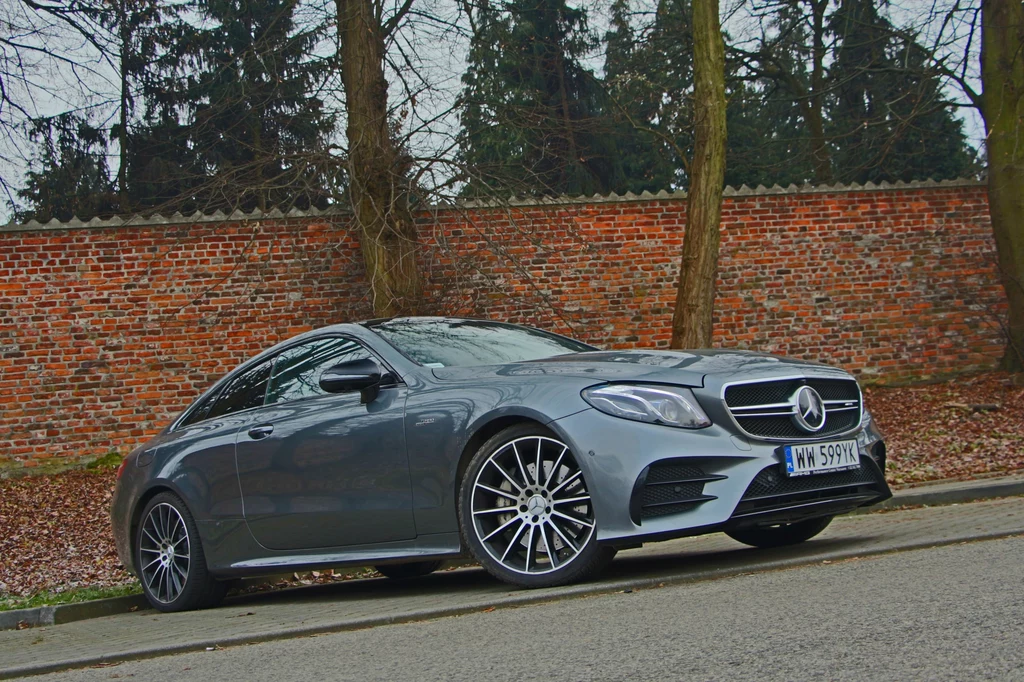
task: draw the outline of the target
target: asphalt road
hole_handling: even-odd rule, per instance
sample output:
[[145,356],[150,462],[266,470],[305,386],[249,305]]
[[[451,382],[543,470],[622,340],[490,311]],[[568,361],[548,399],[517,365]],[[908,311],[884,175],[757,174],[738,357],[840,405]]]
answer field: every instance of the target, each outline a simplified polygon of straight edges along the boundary
[[833,562],[704,582],[553,602],[442,619],[164,657],[32,678],[36,680],[323,680],[561,680],[983,680],[1024,680],[1024,536]]

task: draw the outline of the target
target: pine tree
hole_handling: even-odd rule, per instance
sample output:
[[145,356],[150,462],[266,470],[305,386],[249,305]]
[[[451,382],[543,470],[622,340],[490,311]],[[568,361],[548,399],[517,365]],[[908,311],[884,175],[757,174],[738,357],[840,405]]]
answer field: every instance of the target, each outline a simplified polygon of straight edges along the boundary
[[909,180],[931,177],[938,179],[953,178],[971,174],[974,170],[961,122],[954,118],[941,93],[941,84],[936,75],[926,70],[924,51],[911,36],[897,32],[888,19],[880,15],[873,0],[844,0],[829,22],[829,29],[836,37],[835,60],[830,72],[830,80],[835,94],[830,107],[829,136],[833,142],[837,178],[849,182]]
[[18,191],[18,196],[25,204],[24,208],[13,207],[16,221],[23,222],[34,219],[44,223],[52,219],[66,221],[76,216],[83,219],[114,213],[115,199],[106,158],[107,140],[103,131],[95,127],[84,116],[66,113],[51,118],[35,119],[30,126],[30,139],[38,144],[39,150],[34,165],[38,164],[39,170],[29,170],[26,175],[25,188]]
[[120,6],[130,8],[135,4],[136,11],[115,14],[113,22],[122,41],[122,123],[125,131],[117,131],[122,144],[119,186],[123,211],[151,210],[191,212],[206,208],[197,202],[198,189],[207,181],[210,172],[194,143],[191,124],[197,93],[193,76],[202,70],[201,33],[186,17],[195,9],[192,5],[163,3],[158,0],[120,0]]
[[609,136],[610,124],[602,112],[600,88],[593,75],[579,63],[591,44],[584,10],[571,8],[562,0],[511,0],[498,8],[485,3],[477,13],[459,105],[461,124],[459,156],[468,176],[464,194],[482,195],[497,191],[539,194],[586,194],[609,191],[615,184],[615,152]]
[[[126,62],[132,84],[133,109],[128,121],[123,161],[126,201],[135,210],[202,211],[325,205],[336,192],[337,179],[325,151],[336,122],[316,93],[332,63],[312,54],[326,27],[298,29],[294,19],[296,0],[194,0],[190,5],[161,5],[148,23],[140,23],[138,14],[128,15],[137,48]],[[145,5],[148,0],[120,0]]]
[[692,33],[689,28],[688,0],[662,0],[658,8],[654,25],[647,39],[638,42],[629,20],[629,0],[616,0],[612,7],[611,29],[606,35],[605,86],[608,93],[608,111],[614,125],[614,139],[617,151],[616,191],[657,191],[674,187],[686,182],[683,160],[692,143],[689,97],[692,87]]
[[[802,15],[791,6],[782,3],[771,21],[776,37],[760,64],[760,77],[749,79],[742,60],[736,59],[727,62],[728,136],[726,183],[737,187],[745,184],[749,186],[800,183],[814,176],[813,143],[805,120],[814,106],[813,97],[807,97],[813,90],[813,42]],[[786,74],[786,78],[768,77],[763,74],[764,69],[778,75]]]
[[336,123],[324,110],[322,99],[314,94],[330,62],[313,58],[311,52],[320,36],[319,30],[297,30],[294,21],[295,0],[199,0],[199,6],[208,20],[219,22],[219,27],[199,32],[199,50],[205,69],[195,76],[190,88],[196,105],[190,125],[190,140],[206,167],[216,169],[201,191],[200,203],[216,206],[266,209],[273,206],[323,204],[331,193],[316,161]]

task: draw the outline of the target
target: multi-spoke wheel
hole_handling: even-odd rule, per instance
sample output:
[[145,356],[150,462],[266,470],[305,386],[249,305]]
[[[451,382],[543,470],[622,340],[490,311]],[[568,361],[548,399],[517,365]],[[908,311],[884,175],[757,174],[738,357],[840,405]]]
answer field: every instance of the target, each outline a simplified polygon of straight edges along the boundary
[[533,587],[556,585],[583,579],[604,566],[614,553],[610,548],[600,547],[596,541],[596,526],[593,502],[583,472],[570,448],[544,429],[531,425],[520,425],[506,429],[488,441],[471,460],[462,484],[459,515],[463,534],[474,556],[495,576],[514,584]]
[[151,604],[160,611],[179,611],[212,606],[221,600],[226,590],[225,584],[216,580],[208,573],[196,525],[186,506],[177,496],[170,493],[160,493],[149,502],[141,515],[137,529],[135,546],[137,571],[144,593]]

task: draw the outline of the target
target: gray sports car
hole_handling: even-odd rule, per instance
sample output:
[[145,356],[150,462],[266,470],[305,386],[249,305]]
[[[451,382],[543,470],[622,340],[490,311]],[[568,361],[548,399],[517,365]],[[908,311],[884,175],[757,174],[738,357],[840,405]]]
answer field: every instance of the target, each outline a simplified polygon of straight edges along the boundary
[[469,554],[497,578],[519,586],[542,587],[586,579],[607,564],[618,549],[657,540],[722,531],[737,540],[760,548],[802,542],[821,532],[834,516],[891,497],[884,478],[885,446],[863,403],[857,382],[842,370],[819,364],[741,351],[602,351],[565,337],[508,323],[451,318],[402,318],[326,327],[278,344],[229,373],[148,443],[131,452],[120,468],[111,513],[118,554],[126,567],[139,577],[149,602],[167,612],[217,604],[232,578],[344,565],[375,565],[385,576],[404,578],[430,573],[446,559]]

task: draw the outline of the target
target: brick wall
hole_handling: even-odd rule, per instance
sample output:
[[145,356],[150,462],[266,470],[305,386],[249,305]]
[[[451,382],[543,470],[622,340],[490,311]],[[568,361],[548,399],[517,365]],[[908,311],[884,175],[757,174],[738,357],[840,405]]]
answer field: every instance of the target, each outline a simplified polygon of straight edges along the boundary
[[[93,459],[114,450],[123,453],[158,429],[222,373],[259,350],[310,327],[369,316],[363,272],[356,242],[343,215],[205,217],[0,227],[0,471]],[[724,205],[715,345],[770,351],[838,364],[870,381],[918,378],[992,366],[1002,350],[994,316],[1006,307],[996,276],[985,189],[974,182],[916,186],[730,192]],[[609,347],[667,346],[685,218],[685,197],[666,195],[514,206],[437,209],[421,216],[422,265],[432,310],[533,323]]]

